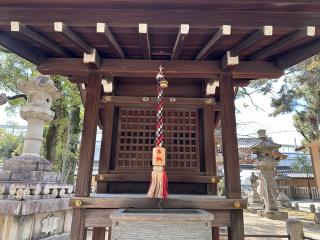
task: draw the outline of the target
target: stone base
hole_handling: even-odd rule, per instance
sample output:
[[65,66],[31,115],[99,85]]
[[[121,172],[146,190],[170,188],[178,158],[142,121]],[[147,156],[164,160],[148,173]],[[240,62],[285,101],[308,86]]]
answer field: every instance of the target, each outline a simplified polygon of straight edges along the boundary
[[17,156],[12,158],[5,161],[3,168],[3,170],[13,170],[32,171],[52,171],[52,167],[51,163],[47,160],[43,158],[34,156]]
[[18,156],[5,161],[2,171],[0,173],[0,181],[12,181],[35,182],[61,182],[62,179],[60,174],[52,172],[52,167],[51,163],[47,160],[39,157],[29,156]]
[[276,211],[270,211],[262,210],[258,210],[257,213],[259,216],[269,218],[267,219],[278,220],[287,220],[288,218],[288,212]]
[[24,240],[35,239],[33,240],[42,239],[67,239],[68,234],[71,230],[72,210],[69,206],[69,199],[44,199],[42,200],[28,200],[22,201],[4,200],[0,200],[0,239],[7,239]]
[[128,209],[121,209],[110,214],[110,217],[112,221],[112,229],[111,240],[130,240],[137,239],[160,240],[169,240],[173,239],[178,240],[204,240],[211,239],[212,237],[211,221],[213,220],[213,215],[205,211],[196,209],[163,209],[163,211],[155,209],[136,209],[132,210]]

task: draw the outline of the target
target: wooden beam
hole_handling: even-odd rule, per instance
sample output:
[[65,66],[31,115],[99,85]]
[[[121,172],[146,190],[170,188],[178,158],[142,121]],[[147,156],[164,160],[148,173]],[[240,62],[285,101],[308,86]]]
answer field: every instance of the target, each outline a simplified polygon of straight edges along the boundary
[[97,23],[97,33],[103,33],[103,35],[104,35],[108,45],[118,58],[124,59],[125,58],[125,54],[120,46],[118,42],[114,36],[109,29],[109,28],[106,23]]
[[14,53],[30,62],[37,65],[42,63],[44,59],[44,55],[36,50],[32,49],[32,50],[24,45],[23,45],[18,41],[8,36],[7,34],[0,32],[0,45],[1,45],[8,50],[13,53]]
[[237,142],[235,114],[234,93],[234,82],[231,73],[227,72],[228,73],[222,73],[219,84],[221,109],[220,113],[221,117],[222,131],[223,155],[224,161],[225,181],[226,195],[227,198],[237,198],[241,197],[240,171],[239,162]]
[[187,41],[189,34],[189,25],[187,24],[181,24],[180,26],[179,33],[178,33],[176,41],[173,49],[173,53],[171,57],[171,60],[175,60],[178,59],[181,52],[186,41]]
[[[203,125],[204,131],[203,129],[204,135],[204,151],[205,165],[206,175],[210,176],[211,175],[216,175],[216,166],[215,147],[214,126],[214,121],[213,114],[212,114],[214,110],[211,105],[206,105],[203,111]],[[207,184],[207,194],[212,195],[216,195],[217,193],[217,186],[213,184]]]
[[[178,105],[180,107],[184,106],[188,107],[193,106],[198,108],[202,108],[207,105],[212,105],[213,109],[213,111],[220,111],[220,107],[218,103],[215,103],[214,99],[210,98],[180,98],[164,97],[164,103],[169,107],[173,107]],[[126,106],[134,104],[134,105],[145,106],[155,105],[156,103],[156,98],[154,97],[150,97],[146,98],[142,97],[138,97],[118,96],[104,96],[103,98],[103,102],[107,104],[111,104],[115,106]]]
[[[205,61],[183,60],[176,61],[166,60],[132,60],[126,59],[122,60],[106,59],[102,61],[99,71],[103,74],[118,77],[152,77],[156,76],[159,66],[161,65],[165,67],[165,71],[166,77],[179,78],[183,81],[187,81],[188,78],[217,78],[222,71],[221,61]],[[62,75],[71,76],[69,75],[82,76],[88,74],[88,68],[83,63],[81,59],[73,59],[51,58],[43,62],[37,69],[43,74],[54,75]],[[255,79],[267,77],[272,77],[276,78],[281,76],[283,72],[272,62],[260,62],[240,61],[238,66],[233,67],[232,72],[234,78]]]
[[[0,25],[5,26],[11,21],[14,15],[15,20],[27,23],[30,25],[45,26],[60,19],[67,23],[71,23],[75,27],[95,27],[97,20],[108,23],[108,26],[127,27],[135,27],[145,19],[150,26],[176,28],[187,22],[194,28],[217,28],[226,23],[236,28],[245,28],[253,30],[268,24],[276,26],[279,28],[287,28],[296,29],[297,26],[320,25],[320,19],[315,12],[300,12],[294,11],[290,12],[274,11],[264,11],[261,9],[254,11],[245,8],[240,11],[232,11],[225,9],[222,11],[217,11],[213,9],[204,10],[194,9],[189,10],[173,9],[169,11],[166,9],[135,9],[131,11],[121,8],[116,9],[106,8],[104,4],[104,7],[98,8],[77,8],[73,7],[67,8],[59,7],[59,9],[49,7],[45,8],[35,7],[20,7],[16,6],[11,8],[0,8],[0,14],[1,18]],[[30,6],[29,1],[26,5]]]
[[[108,182],[150,182],[150,178],[151,168],[150,171],[146,171],[145,173],[119,173],[97,174],[95,178],[97,182],[105,181]],[[168,171],[168,177],[170,178],[170,182],[178,182],[199,183],[215,183],[215,184],[219,182],[219,177],[212,175],[203,176],[195,175],[187,174],[189,175],[182,175],[170,174],[170,171]]]
[[279,68],[284,69],[285,69],[301,62],[307,59],[320,52],[320,44],[319,40],[314,41],[314,42],[300,48],[294,50],[284,55],[282,55],[277,58],[277,64]]
[[[230,72],[226,72],[221,74],[220,83],[219,82],[220,95],[221,109],[220,114],[221,118],[222,132],[223,156],[224,162],[225,188],[226,198],[231,199],[241,198],[240,164],[239,163],[238,149],[236,129],[235,107],[234,100],[234,81]],[[232,211],[231,220],[231,227],[228,228],[228,233],[229,239],[236,239],[243,240],[244,238],[243,213],[241,209],[236,210],[238,211]]]
[[67,38],[79,47],[86,53],[88,54],[92,54],[93,52],[93,48],[86,42],[76,33],[72,30],[65,24],[62,22],[54,22],[54,30],[55,32],[59,32],[61,33]]
[[69,57],[70,55],[67,51],[54,42],[47,38],[43,36],[37,32],[25,25],[21,23],[16,21],[12,21],[11,24],[11,31],[14,32],[18,32],[38,43],[47,48],[54,51],[55,52],[66,57]]
[[237,209],[239,210],[231,210],[231,223],[229,228],[228,226],[228,239],[234,239],[241,240],[245,239],[244,232],[244,225],[243,214],[243,210],[241,209]]
[[196,58],[196,60],[204,60],[211,52],[214,46],[218,41],[223,39],[226,35],[227,36],[231,35],[231,26],[229,25],[222,25],[218,31],[210,40],[205,46],[198,54]]
[[[92,194],[92,197],[74,197],[70,199],[70,206],[75,207],[76,200],[80,200],[82,204],[79,208],[89,209],[93,208],[102,209],[115,209],[120,208],[155,209],[159,209],[159,199],[150,199],[145,197],[145,194]],[[161,205],[163,209],[195,209],[195,208],[208,210],[211,209],[223,210],[232,209],[242,209],[246,208],[247,204],[245,199],[228,199],[224,197],[215,196],[209,195],[179,195],[171,194]],[[236,208],[234,205],[235,201],[240,203],[240,207]]]
[[271,26],[265,26],[260,29],[256,31],[244,40],[239,44],[234,47],[230,50],[232,56],[241,55],[242,52],[257,43],[264,39],[265,37],[272,36],[273,34],[273,27]]
[[78,168],[77,181],[75,195],[78,196],[89,196],[91,184],[92,166],[95,148],[95,143],[96,131],[98,119],[100,98],[101,88],[101,77],[99,73],[94,72],[90,72],[88,76],[88,82],[86,90],[85,109],[83,124],[83,129],[80,150],[79,164]]
[[234,66],[231,71],[232,71],[232,75],[234,79],[254,80],[260,78],[278,78],[282,76],[284,71],[277,67],[274,66],[276,65],[272,62],[254,61],[256,62],[245,61],[241,61],[240,60],[239,65]]
[[85,221],[85,210],[83,209],[73,209],[72,216],[72,223],[70,236],[70,240],[86,240],[86,236]]
[[[98,169],[99,174],[106,174],[109,172],[110,168],[110,164],[112,156],[111,151],[112,153],[112,145],[113,145],[112,141],[113,137],[114,121],[114,106],[110,105],[104,105],[102,122],[103,128],[102,140],[101,145],[100,153],[99,170]],[[97,193],[107,193],[108,191],[108,183],[104,182],[98,182],[97,185]]]
[[313,26],[308,26],[304,28],[293,33],[289,35],[261,50],[256,53],[249,58],[252,60],[256,60],[254,61],[266,59],[268,57],[276,54],[280,51],[289,47],[293,44],[303,39],[313,37],[315,36],[315,27]]
[[[83,124],[83,129],[80,150],[80,154],[78,166],[78,170],[76,183],[75,196],[87,197],[90,195],[91,187],[92,171],[95,147],[96,138],[96,134],[98,119],[100,98],[101,88],[101,78],[99,73],[94,72],[90,72],[88,76],[88,85],[86,91],[85,110]],[[86,234],[84,222],[84,217],[85,211],[78,209],[74,209],[73,214],[74,217],[72,222],[72,226],[70,240],[86,240]]]
[[139,33],[140,41],[144,56],[145,59],[151,59],[150,46],[148,31],[148,25],[145,23],[139,23]]
[[[110,105],[108,105],[100,112],[102,115],[101,119],[102,121],[102,138],[100,151],[99,168],[98,170],[99,174],[105,174],[109,172],[110,166],[112,138],[113,123],[114,117],[114,107]],[[106,228],[100,228],[94,227],[93,230],[92,235],[92,239],[101,240],[105,240],[105,236]],[[99,181],[98,183],[97,181],[97,187],[96,192],[99,193],[107,193],[108,191],[108,182],[103,182]]]

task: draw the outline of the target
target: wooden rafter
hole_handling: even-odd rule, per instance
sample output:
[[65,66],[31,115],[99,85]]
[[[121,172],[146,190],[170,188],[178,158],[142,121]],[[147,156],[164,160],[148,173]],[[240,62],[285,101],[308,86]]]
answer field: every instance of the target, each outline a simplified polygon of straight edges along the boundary
[[239,55],[245,50],[249,48],[263,39],[268,36],[272,36],[273,34],[273,27],[271,26],[265,26],[260,29],[256,31],[247,38],[237,45],[230,50],[232,56]]
[[4,33],[0,33],[0,45],[4,46],[3,47],[11,52],[12,52],[33,63],[37,65],[41,64],[44,59],[44,54],[38,52],[27,47],[23,45],[18,41],[10,37],[6,34]]
[[212,49],[214,46],[218,41],[223,39],[223,37],[231,35],[231,26],[229,25],[222,25],[216,34],[214,34],[214,35],[206,45],[198,54],[196,58],[196,60],[203,60],[211,53]]
[[103,33],[103,35],[104,35],[108,45],[118,58],[124,59],[125,58],[125,54],[120,46],[118,42],[114,36],[109,29],[109,28],[106,23],[97,23],[97,33]]
[[282,69],[285,69],[305,60],[320,52],[320,43],[318,40],[308,45],[294,50],[286,54],[281,56],[277,59],[278,67]]
[[148,25],[145,23],[139,23],[139,32],[140,42],[143,52],[144,58],[147,59],[151,59],[150,46],[148,30]]
[[70,56],[70,54],[64,49],[54,42],[47,38],[43,36],[37,32],[27,26],[26,25],[16,21],[12,21],[11,24],[11,31],[13,32],[17,32],[21,33],[25,36],[40,44],[45,47],[54,51],[57,53],[66,57]]
[[256,60],[255,61],[264,59],[275,54],[285,48],[295,43],[300,40],[310,37],[314,37],[315,35],[315,27],[313,26],[309,26],[299,30],[298,30],[291,34],[283,38],[279,41],[278,41],[259,51],[249,58],[252,60]]
[[60,32],[67,38],[81,48],[85,53],[90,54],[93,52],[93,48],[86,42],[76,33],[72,30],[65,24],[62,22],[54,22],[54,31],[59,32]]
[[174,47],[172,57],[171,55],[171,60],[175,60],[178,59],[184,45],[188,38],[189,32],[189,25],[187,24],[181,24]]
[[[165,68],[165,73],[167,77],[180,78],[184,81],[189,78],[216,78],[222,71],[221,61],[206,61],[184,60],[175,61],[167,60],[131,60],[127,59],[123,60],[118,60],[104,59],[101,64],[99,71],[106,75],[122,77],[153,77],[156,75],[158,67],[162,64]],[[252,79],[259,78],[274,78],[279,77],[284,73],[272,62],[259,62],[240,61],[239,65],[232,67],[232,73],[234,78]],[[55,74],[66,75],[72,75],[79,76],[88,74],[88,69],[80,59],[69,59],[53,58],[45,60],[38,68],[39,71],[44,74],[55,75]]]
[[62,22],[54,22],[54,29],[56,32],[60,32],[67,38],[81,48],[84,52],[83,59],[84,64],[88,64],[89,68],[93,68],[96,69],[100,67],[101,60],[99,54],[96,49],[92,47],[86,42],[76,33],[72,30],[65,24]]

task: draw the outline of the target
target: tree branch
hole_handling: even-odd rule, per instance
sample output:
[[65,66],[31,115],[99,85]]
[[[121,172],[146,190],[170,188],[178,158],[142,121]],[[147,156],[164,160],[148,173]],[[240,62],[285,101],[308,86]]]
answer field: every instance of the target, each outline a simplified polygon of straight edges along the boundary
[[7,98],[10,102],[10,100],[14,100],[20,98],[25,98],[23,99],[27,100],[27,96],[24,94],[19,94],[12,96],[8,96]]

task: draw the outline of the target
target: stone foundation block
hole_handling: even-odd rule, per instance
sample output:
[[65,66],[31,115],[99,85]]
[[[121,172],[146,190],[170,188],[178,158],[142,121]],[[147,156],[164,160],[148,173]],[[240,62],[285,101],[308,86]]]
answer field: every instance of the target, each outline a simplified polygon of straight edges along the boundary
[[141,239],[156,240],[169,240],[173,239],[178,240],[207,240],[212,238],[212,231],[211,222],[213,219],[213,215],[205,211],[194,209],[166,209],[162,210],[154,209],[120,209],[111,214],[112,228],[111,240],[137,240]]

